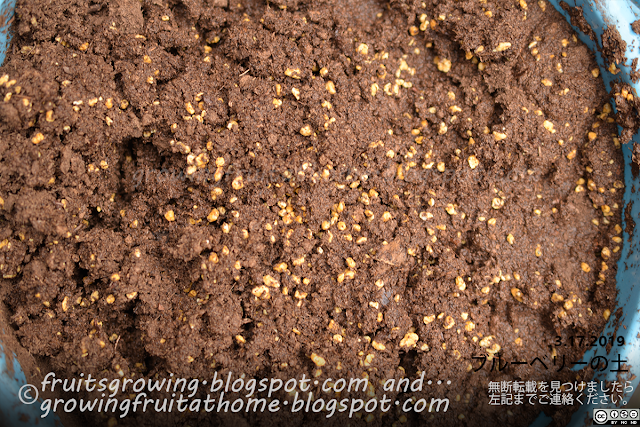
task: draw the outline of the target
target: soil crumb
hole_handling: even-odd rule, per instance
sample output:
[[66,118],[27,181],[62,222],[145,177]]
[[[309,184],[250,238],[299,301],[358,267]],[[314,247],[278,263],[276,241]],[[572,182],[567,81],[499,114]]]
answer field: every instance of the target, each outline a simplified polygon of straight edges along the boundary
[[611,69],[613,65],[617,65],[624,64],[627,59],[625,55],[627,45],[620,35],[616,28],[613,26],[609,26],[603,31],[602,38],[602,54],[606,61],[609,68]]
[[625,144],[630,142],[640,125],[640,101],[638,97],[634,96],[632,87],[626,83],[616,82],[612,85],[611,96],[614,102],[617,111],[615,117],[616,122],[622,129],[619,138],[621,143]]
[[571,25],[578,28],[581,32],[588,36],[591,40],[596,41],[597,39],[595,34],[593,30],[584,17],[582,7],[572,7],[562,0],[560,3],[561,8],[567,12],[570,16]]

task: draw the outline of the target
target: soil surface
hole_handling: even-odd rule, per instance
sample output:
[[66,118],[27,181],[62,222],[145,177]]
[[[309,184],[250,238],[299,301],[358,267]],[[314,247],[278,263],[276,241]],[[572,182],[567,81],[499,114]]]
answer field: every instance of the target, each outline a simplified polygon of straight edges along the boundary
[[[160,378],[175,376],[210,380],[214,374],[264,378],[370,378],[369,395],[383,396],[381,380],[425,375],[425,395],[451,399],[447,413],[403,413],[395,407],[383,416],[352,418],[351,425],[509,425],[527,425],[543,408],[560,426],[567,421],[573,407],[535,405],[489,406],[488,381],[570,381],[589,378],[592,372],[567,370],[588,347],[573,345],[555,347],[557,335],[567,344],[575,335],[598,336],[615,305],[616,262],[620,251],[623,163],[614,116],[593,56],[558,12],[547,1],[473,1],[277,0],[272,2],[212,0],[22,1],[18,1],[11,49],[0,71],[0,258],[2,296],[20,344],[38,360],[42,373],[53,369],[59,377]],[[152,426],[223,425],[344,425],[344,418],[283,410],[275,414],[130,414],[123,420],[107,413],[79,415],[79,424]],[[618,108],[633,102],[619,90],[615,96]],[[489,371],[494,361],[525,363]],[[624,116],[627,133],[636,131],[637,120]],[[480,371],[477,356],[490,358]],[[561,359],[568,367],[556,373]],[[314,396],[325,396],[313,385]]]

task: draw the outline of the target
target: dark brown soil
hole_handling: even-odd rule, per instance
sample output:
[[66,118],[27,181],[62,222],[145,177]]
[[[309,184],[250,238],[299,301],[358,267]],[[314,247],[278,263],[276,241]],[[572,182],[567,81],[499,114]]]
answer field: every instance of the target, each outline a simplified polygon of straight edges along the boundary
[[629,75],[630,75],[631,80],[634,84],[640,81],[640,72],[638,69],[638,58],[633,58],[631,64],[630,71]]
[[640,99],[634,94],[634,90],[628,83],[616,82],[612,85],[611,96],[615,104],[616,110],[615,120],[622,128],[619,138],[621,143],[625,144],[630,142],[637,129],[640,124]]
[[627,45],[620,35],[615,26],[610,25],[603,31],[602,38],[602,52],[603,56],[607,62],[608,68],[613,64],[617,65],[624,64],[627,59],[625,55]]
[[[368,375],[376,396],[382,397],[381,380],[424,373],[427,379],[453,382],[426,388],[426,395],[452,399],[447,414],[401,414],[396,409],[366,425],[391,425],[406,415],[408,425],[528,425],[541,406],[490,407],[487,395],[488,380],[574,381],[591,373],[513,364],[503,372],[473,371],[476,356],[500,354],[503,361],[563,360],[578,361],[586,347],[554,347],[556,336],[599,335],[615,303],[616,262],[620,247],[623,163],[612,110],[593,56],[548,2],[466,1],[452,2],[312,0],[242,1],[210,0],[18,1],[12,47],[0,72],[0,260],[2,297],[21,345],[37,359],[42,371],[55,370],[60,377],[84,374],[112,378],[184,376],[210,379],[214,372],[260,378],[353,378]],[[242,425],[242,415],[173,414],[160,416],[137,413],[117,421],[119,425]],[[251,425],[344,425],[343,418],[283,411],[267,416],[245,415]],[[570,407],[546,407],[559,425],[567,421]],[[110,414],[87,414],[80,424],[106,425]],[[364,417],[351,419],[351,425],[365,424]],[[634,133],[637,122],[624,124]]]
[[560,5],[570,16],[570,20],[571,24],[579,29],[583,33],[588,36],[592,40],[596,42],[597,38],[593,30],[584,17],[582,7],[572,7],[564,1],[560,1]]

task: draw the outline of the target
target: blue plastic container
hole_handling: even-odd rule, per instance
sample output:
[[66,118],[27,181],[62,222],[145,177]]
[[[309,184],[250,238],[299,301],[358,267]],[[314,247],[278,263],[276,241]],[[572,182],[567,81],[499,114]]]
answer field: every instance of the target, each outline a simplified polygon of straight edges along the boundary
[[[634,391],[640,380],[640,341],[637,337],[640,333],[640,286],[636,286],[640,281],[640,234],[634,231],[634,235],[630,236],[624,230],[622,255],[618,264],[617,280],[618,298],[616,310],[622,307],[622,315],[619,319],[612,315],[604,334],[614,333],[625,336],[626,345],[622,347],[614,346],[609,354],[604,353],[600,346],[585,352],[584,360],[589,361],[596,355],[606,355],[608,360],[613,360],[620,356],[620,360],[626,360],[632,374],[637,375],[633,380],[629,374],[621,379],[631,381]],[[598,46],[586,35],[574,27],[579,37],[595,54],[607,91],[614,77],[605,67],[603,59],[596,47],[601,47],[601,37],[603,30],[610,26],[615,26],[623,39],[627,42],[627,58],[640,57],[640,37],[631,30],[631,23],[640,18],[640,8],[636,0],[565,0],[569,5],[582,7],[584,17],[598,37]],[[50,416],[41,420],[38,405],[23,405],[18,398],[20,387],[26,384],[26,378],[15,357],[7,357],[0,341],[0,419],[4,425],[25,427],[35,425],[47,427],[61,424],[56,416]],[[625,208],[632,201],[631,216],[640,222],[640,179],[634,179],[631,170],[631,148],[629,144],[623,147],[625,166],[625,185],[624,202]],[[6,48],[9,42],[9,29],[12,21],[15,0],[0,0],[0,64],[4,61]],[[570,426],[582,426],[592,417],[593,405],[584,405],[574,414]],[[615,77],[631,85],[636,92],[634,96],[640,96],[640,85],[632,83],[629,74],[631,70],[627,65],[618,65],[621,70]],[[595,381],[619,381],[615,373],[605,372],[596,375]],[[549,423],[550,419],[541,414],[532,427],[543,427]],[[544,0],[550,2],[569,22],[569,15],[559,6],[560,0]],[[631,393],[625,393],[620,404],[624,405],[631,398]],[[640,134],[635,134],[633,141],[640,143]],[[616,406],[611,404],[596,406],[599,408]],[[626,231],[626,222],[623,217],[623,227]],[[631,190],[634,185],[637,191],[633,194]],[[23,415],[27,416],[27,421],[23,421]]]

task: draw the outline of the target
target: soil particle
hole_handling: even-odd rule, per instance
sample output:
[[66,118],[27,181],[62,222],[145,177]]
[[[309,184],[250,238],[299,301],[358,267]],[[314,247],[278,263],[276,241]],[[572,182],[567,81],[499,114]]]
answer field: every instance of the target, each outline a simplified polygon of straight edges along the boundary
[[619,65],[624,64],[627,59],[625,55],[627,45],[620,35],[616,28],[613,26],[609,26],[603,31],[602,38],[602,52],[603,56],[607,62],[607,66],[611,68],[611,64]]
[[562,0],[560,3],[561,8],[567,12],[570,16],[571,25],[578,28],[581,32],[588,36],[591,40],[596,41],[596,36],[593,30],[584,17],[582,7],[572,7]]
[[629,202],[625,208],[624,215],[625,222],[626,224],[625,231],[629,237],[628,238],[628,243],[631,244],[634,236],[635,224],[636,224],[632,213],[633,205],[633,201]]
[[638,63],[639,59],[637,58],[633,58],[631,64],[630,76],[631,80],[634,84],[640,81],[640,71],[638,68]]
[[[617,111],[615,117],[616,122],[622,129],[619,138],[621,143],[625,144],[630,142],[637,129],[640,124],[640,100],[634,94],[632,87],[626,83],[616,82],[612,84],[611,95]],[[635,143],[634,145],[634,153],[635,151]]]

